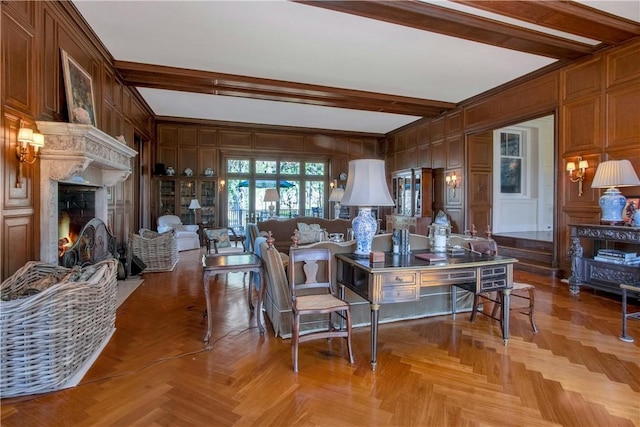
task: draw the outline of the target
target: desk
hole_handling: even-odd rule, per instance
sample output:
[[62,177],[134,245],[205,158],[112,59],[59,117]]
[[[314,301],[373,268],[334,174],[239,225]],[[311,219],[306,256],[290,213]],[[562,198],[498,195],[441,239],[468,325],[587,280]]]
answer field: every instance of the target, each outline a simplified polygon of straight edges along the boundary
[[238,254],[215,255],[209,256],[205,255],[202,259],[203,269],[203,283],[206,302],[207,316],[207,331],[203,341],[208,344],[212,333],[212,324],[210,290],[210,278],[218,274],[223,274],[235,272],[247,272],[252,273],[249,278],[248,295],[249,304],[251,307],[251,296],[253,280],[252,274],[256,273],[260,275],[261,283],[260,290],[258,296],[257,306],[254,310],[260,334],[264,334],[265,330],[261,319],[262,303],[265,286],[262,274],[262,263],[260,258],[252,253],[236,253]]
[[[447,285],[459,287],[474,293],[493,291],[501,291],[504,298],[502,306],[502,331],[504,344],[507,345],[509,334],[509,319],[510,295],[513,284],[513,264],[518,261],[514,258],[467,253],[460,256],[448,257],[446,262],[432,264],[428,261],[415,258],[415,253],[426,253],[430,251],[415,251],[409,255],[395,255],[385,252],[385,261],[371,264],[368,259],[358,259],[352,254],[336,254],[337,262],[337,281],[340,286],[341,297],[344,297],[344,287],[348,288],[369,301],[371,309],[371,367],[375,371],[377,360],[377,344],[379,309],[382,304],[398,303],[418,300],[420,296],[420,287]],[[456,314],[455,295],[452,299],[452,314]]]

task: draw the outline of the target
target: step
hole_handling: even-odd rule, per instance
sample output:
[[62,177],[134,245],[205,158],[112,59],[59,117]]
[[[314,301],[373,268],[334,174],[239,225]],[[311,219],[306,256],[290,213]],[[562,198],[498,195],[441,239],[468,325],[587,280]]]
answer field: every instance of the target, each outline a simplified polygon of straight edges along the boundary
[[527,261],[538,264],[551,266],[553,262],[553,257],[552,253],[543,252],[526,249],[515,248],[511,247],[498,246],[498,254],[515,258],[522,261]]
[[519,260],[520,261],[513,266],[515,270],[525,271],[547,277],[554,278],[560,277],[560,269],[544,265],[535,264],[529,263],[525,261]]

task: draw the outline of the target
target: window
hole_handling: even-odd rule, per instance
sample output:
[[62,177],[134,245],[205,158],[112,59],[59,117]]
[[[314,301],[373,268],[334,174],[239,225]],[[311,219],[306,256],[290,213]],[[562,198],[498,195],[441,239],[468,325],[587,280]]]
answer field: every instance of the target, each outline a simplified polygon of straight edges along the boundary
[[325,217],[325,201],[328,189],[328,161],[285,159],[245,158],[229,157],[226,161],[227,224],[231,227],[245,227],[247,222],[266,220],[273,212],[269,208],[273,202],[265,202],[264,197],[267,189],[272,188],[278,189],[280,201],[275,204],[275,215],[279,217],[316,216]]
[[524,143],[522,133],[518,132],[500,132],[500,183],[501,193],[506,194],[523,194],[524,160]]

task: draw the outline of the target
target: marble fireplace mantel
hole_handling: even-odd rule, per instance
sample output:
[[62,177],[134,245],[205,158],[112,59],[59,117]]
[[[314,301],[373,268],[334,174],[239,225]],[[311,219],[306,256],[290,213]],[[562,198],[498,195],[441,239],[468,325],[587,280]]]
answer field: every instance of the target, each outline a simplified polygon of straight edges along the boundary
[[132,172],[131,161],[137,152],[115,138],[90,125],[59,122],[37,121],[38,130],[45,136],[45,144],[40,153],[40,186],[41,208],[40,212],[41,226],[41,261],[58,264],[58,183],[66,183],[96,187],[96,217],[108,224],[108,211],[107,188],[125,181]]

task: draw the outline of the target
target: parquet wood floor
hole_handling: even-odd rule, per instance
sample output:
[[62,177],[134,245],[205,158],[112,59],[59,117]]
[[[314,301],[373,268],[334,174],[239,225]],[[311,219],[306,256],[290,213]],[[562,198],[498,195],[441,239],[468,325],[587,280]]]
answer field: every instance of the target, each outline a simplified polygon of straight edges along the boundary
[[198,251],[181,252],[181,259],[174,273],[146,274],[144,284],[118,309],[116,333],[78,387],[44,395],[2,400],[1,426],[361,426],[640,426],[640,322],[630,321],[629,332],[637,341],[631,344],[620,341],[620,299],[584,289],[579,297],[571,297],[564,282],[518,271],[515,278],[537,286],[536,320],[540,333],[533,335],[526,316],[512,312],[512,335],[507,348],[503,346],[498,324],[482,315],[471,325],[468,313],[381,325],[377,372],[370,371],[369,328],[360,328],[353,331],[355,365],[348,364],[344,342],[319,340],[301,345],[299,374],[292,372],[290,341],[274,337],[269,325],[266,336],[260,336],[247,304],[243,274],[222,275],[212,286],[214,331],[211,350],[207,351],[201,341],[205,330],[204,304]]

